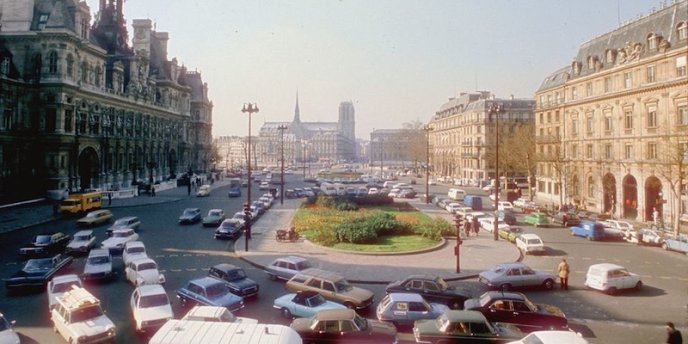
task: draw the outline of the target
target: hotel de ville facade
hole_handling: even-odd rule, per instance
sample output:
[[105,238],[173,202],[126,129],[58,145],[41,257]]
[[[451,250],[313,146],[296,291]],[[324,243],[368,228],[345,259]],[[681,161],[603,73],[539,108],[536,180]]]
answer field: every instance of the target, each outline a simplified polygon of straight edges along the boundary
[[207,96],[207,87],[198,72],[189,72],[174,59],[167,58],[168,33],[155,31],[150,20],[133,20],[133,40],[129,40],[123,12],[123,0],[102,0],[95,18],[91,24],[90,7],[82,0],[0,0],[0,198],[5,201],[44,196],[47,191],[76,191],[86,189],[127,189],[135,180],[164,179],[189,170],[203,171],[208,169],[211,147],[212,105]]
[[653,221],[656,213],[659,221],[685,232],[688,228],[688,197],[686,189],[688,166],[688,1],[674,1],[673,3],[582,44],[572,63],[546,77],[535,95],[536,150],[538,158],[536,191],[538,200],[547,204],[575,204],[585,209],[635,221]]

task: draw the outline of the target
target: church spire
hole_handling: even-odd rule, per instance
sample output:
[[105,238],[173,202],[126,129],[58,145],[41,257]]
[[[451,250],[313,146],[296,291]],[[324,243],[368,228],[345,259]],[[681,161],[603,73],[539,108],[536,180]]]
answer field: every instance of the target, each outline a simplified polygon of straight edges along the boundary
[[300,113],[298,99],[298,91],[297,89],[296,96],[296,101],[294,117],[293,123],[300,123]]

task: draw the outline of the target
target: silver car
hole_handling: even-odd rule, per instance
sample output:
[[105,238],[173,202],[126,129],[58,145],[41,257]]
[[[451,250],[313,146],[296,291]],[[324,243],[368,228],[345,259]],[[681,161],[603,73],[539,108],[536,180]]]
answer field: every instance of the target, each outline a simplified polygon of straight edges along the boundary
[[547,290],[551,290],[555,282],[555,276],[547,272],[539,271],[534,270],[522,263],[517,262],[515,263],[505,263],[499,264],[487,271],[484,271],[479,274],[479,282],[491,288],[503,290],[509,290],[513,288],[526,287],[541,287]]
[[270,279],[275,280],[279,279],[288,280],[301,271],[306,269],[312,267],[308,260],[304,258],[296,256],[289,256],[287,257],[278,258],[265,267],[265,272],[269,275]]
[[89,254],[85,264],[83,273],[81,276],[84,281],[93,280],[104,280],[112,278],[114,274],[112,267],[112,257],[108,249],[92,249]]
[[416,320],[425,319],[435,319],[450,308],[446,305],[435,303],[428,303],[421,295],[413,293],[391,293],[386,295],[377,307],[376,313],[378,320],[388,322],[398,326],[404,326],[413,325]]

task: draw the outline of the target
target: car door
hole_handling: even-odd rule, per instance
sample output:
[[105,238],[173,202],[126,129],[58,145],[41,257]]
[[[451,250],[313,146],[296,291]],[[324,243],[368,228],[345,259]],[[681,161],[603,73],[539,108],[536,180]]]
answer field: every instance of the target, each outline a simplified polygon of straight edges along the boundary
[[632,288],[634,285],[631,277],[629,272],[627,270],[623,269],[619,269],[614,271],[613,276],[614,280],[616,280],[619,282],[613,284],[618,284],[618,288],[621,289],[625,289]]
[[128,281],[134,284],[136,283],[136,275],[137,273],[135,264],[133,262],[129,262],[129,263],[125,269],[125,276]]
[[435,281],[423,281],[423,287],[422,294],[424,298],[428,301],[437,302],[444,302],[444,298],[442,294],[442,291]]
[[530,327],[532,326],[545,328],[548,325],[542,321],[547,319],[540,319],[538,312],[533,312],[525,302],[517,300],[510,301],[511,315],[510,314],[511,321],[509,322],[516,324],[521,324]]
[[406,324],[413,324],[414,320],[423,319],[427,318],[429,313],[432,310],[428,308],[430,304],[419,302],[409,302],[408,307],[407,320]]
[[493,322],[511,322],[512,316],[511,307],[511,303],[507,300],[494,300],[487,308],[487,312],[486,317]]
[[520,286],[536,286],[541,284],[542,282],[539,277],[536,273],[535,271],[528,267],[524,267],[522,268],[521,269],[521,279],[520,277],[521,282]]
[[515,287],[523,285],[523,281],[521,277],[521,269],[518,267],[513,267],[508,270],[505,275],[505,280],[513,286]]

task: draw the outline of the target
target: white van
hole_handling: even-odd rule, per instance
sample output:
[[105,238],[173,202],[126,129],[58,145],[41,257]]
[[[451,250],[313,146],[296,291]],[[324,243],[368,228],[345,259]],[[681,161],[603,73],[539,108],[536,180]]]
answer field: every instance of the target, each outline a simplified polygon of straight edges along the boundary
[[465,196],[466,196],[466,192],[464,190],[455,188],[450,188],[448,192],[448,197],[449,197],[455,200],[462,201],[463,201]]
[[166,322],[151,338],[148,343],[153,344],[264,344],[302,344],[302,340],[296,331],[287,326],[272,324],[257,324],[229,322],[218,322],[183,320],[177,320],[173,319]]
[[634,289],[639,290],[642,286],[642,282],[640,276],[634,273],[629,272],[626,268],[615,264],[608,263],[593,264],[589,268],[586,275],[585,286],[589,288],[599,290],[609,294],[613,294],[622,289]]

